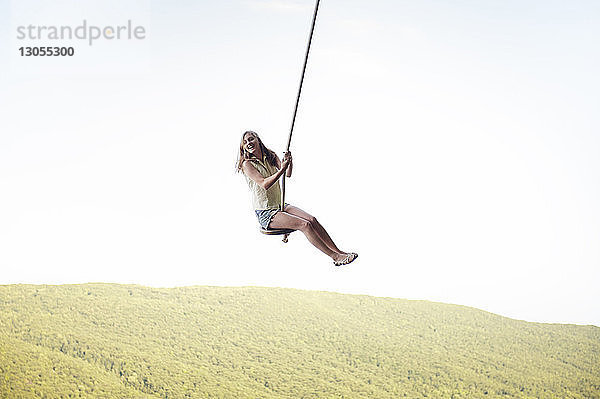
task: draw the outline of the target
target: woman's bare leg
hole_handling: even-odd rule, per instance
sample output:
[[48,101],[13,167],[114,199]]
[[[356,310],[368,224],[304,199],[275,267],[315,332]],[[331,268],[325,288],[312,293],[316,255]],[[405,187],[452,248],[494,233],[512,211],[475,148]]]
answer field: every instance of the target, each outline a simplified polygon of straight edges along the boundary
[[317,231],[315,226],[308,220],[289,213],[280,211],[274,216],[269,225],[269,228],[288,228],[302,231],[310,242],[317,248],[330,257],[335,261],[341,261],[346,255],[346,254],[338,250],[331,249],[321,238]]
[[339,253],[346,253],[340,250],[335,244],[327,232],[314,216],[311,215],[299,208],[291,205],[286,205],[285,212],[302,218],[311,222],[322,241],[332,250]]

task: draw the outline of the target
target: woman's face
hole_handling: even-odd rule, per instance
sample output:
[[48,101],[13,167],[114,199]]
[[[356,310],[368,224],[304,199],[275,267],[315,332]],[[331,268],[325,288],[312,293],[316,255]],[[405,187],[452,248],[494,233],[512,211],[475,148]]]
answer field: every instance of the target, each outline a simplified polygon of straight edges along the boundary
[[259,142],[256,136],[251,133],[247,133],[244,135],[243,144],[244,150],[249,153],[255,156],[258,156],[260,152],[260,147]]

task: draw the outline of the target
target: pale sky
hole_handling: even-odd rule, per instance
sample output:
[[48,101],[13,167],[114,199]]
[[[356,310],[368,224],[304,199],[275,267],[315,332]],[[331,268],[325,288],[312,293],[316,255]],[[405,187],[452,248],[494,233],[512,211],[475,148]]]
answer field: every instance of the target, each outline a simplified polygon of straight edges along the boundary
[[[233,172],[241,132],[255,129],[269,147],[281,154],[286,143],[314,2],[305,0],[156,1],[0,0],[0,284],[24,283],[47,284],[114,282],[166,287],[196,285],[291,287],[445,302],[472,306],[513,318],[535,321],[600,325],[600,84],[600,3],[593,1],[322,0],[292,145],[295,175],[288,182],[287,201],[316,215],[342,249],[360,253],[357,262],[338,269],[297,231],[288,244],[260,234],[243,177]],[[146,27],[144,41],[37,41],[17,40],[18,25],[80,25],[84,19],[91,25],[110,26],[132,23]],[[74,46],[74,57],[20,57],[18,47],[37,45]]]

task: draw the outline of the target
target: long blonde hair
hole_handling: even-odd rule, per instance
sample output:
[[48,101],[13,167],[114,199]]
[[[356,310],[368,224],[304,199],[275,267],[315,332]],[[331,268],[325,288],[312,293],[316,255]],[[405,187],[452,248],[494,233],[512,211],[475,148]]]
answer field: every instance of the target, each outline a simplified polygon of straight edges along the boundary
[[256,132],[250,130],[243,133],[240,144],[239,151],[238,159],[236,165],[236,170],[237,172],[241,171],[244,160],[245,161],[259,160],[253,155],[247,152],[244,147],[244,138],[246,134],[250,134],[254,136],[258,142],[262,153],[265,157],[267,162],[272,166],[277,167],[277,158],[276,154],[265,146],[260,138]]

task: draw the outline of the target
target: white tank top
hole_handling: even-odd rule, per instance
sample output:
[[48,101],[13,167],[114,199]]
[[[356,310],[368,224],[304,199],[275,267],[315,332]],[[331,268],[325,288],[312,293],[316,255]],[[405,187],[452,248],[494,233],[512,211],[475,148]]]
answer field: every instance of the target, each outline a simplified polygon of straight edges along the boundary
[[[244,174],[245,177],[251,192],[253,207],[256,210],[274,209],[279,208],[281,202],[281,190],[279,180],[275,183],[267,190],[266,190],[254,181]],[[250,160],[251,163],[264,178],[271,176],[277,172],[277,167],[271,165],[267,162],[265,156],[262,160],[254,159]]]

